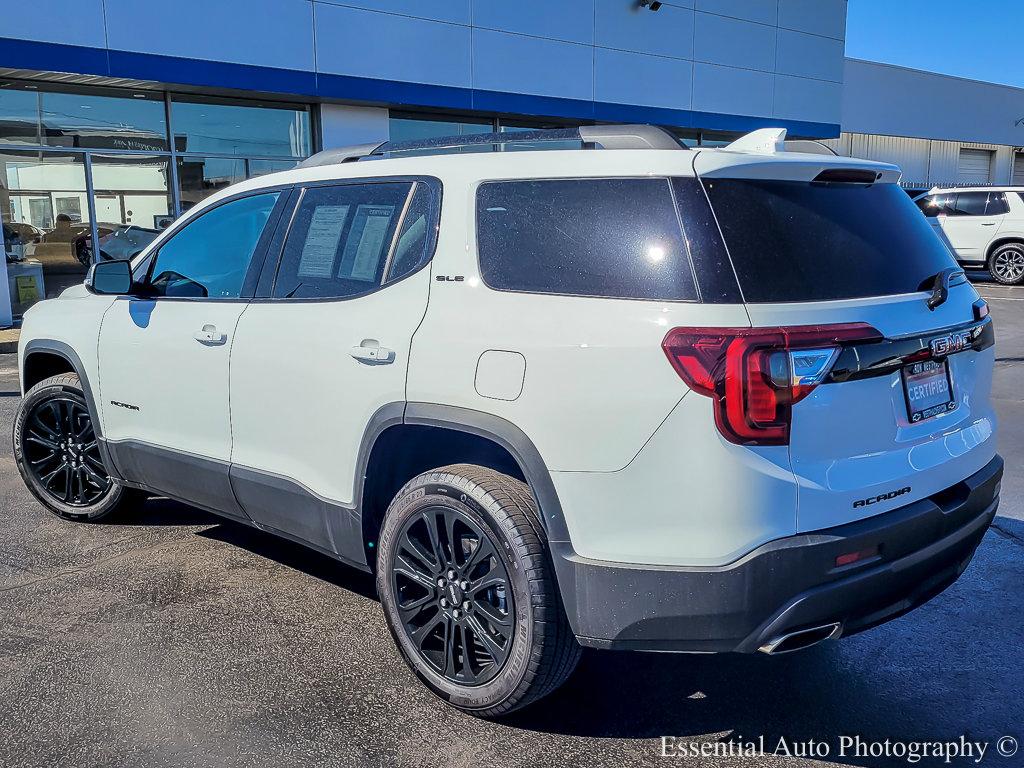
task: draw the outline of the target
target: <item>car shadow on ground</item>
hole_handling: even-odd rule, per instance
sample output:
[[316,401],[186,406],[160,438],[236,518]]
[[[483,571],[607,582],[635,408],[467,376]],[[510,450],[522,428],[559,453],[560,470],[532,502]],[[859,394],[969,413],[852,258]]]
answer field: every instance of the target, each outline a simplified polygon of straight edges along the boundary
[[[970,740],[990,740],[990,754],[997,736],[1007,733],[1024,741],[1024,731],[1007,731],[1002,723],[1022,723],[1020,701],[1012,693],[1024,689],[1024,672],[1019,663],[1020,646],[1006,642],[1006,631],[985,633],[974,625],[977,615],[1024,617],[1024,595],[975,574],[977,561],[963,578],[981,580],[955,599],[944,594],[922,609],[859,636],[783,656],[646,654],[585,650],[580,666],[561,689],[527,709],[502,719],[502,725],[525,730],[583,738],[655,740],[668,735],[683,741],[716,741],[737,751],[762,738],[766,751],[776,753],[781,738],[795,756],[814,757],[809,744],[828,744],[829,754],[818,758],[865,768],[908,764],[906,759],[853,753],[838,755],[841,736],[859,737],[865,742],[955,741],[964,733]],[[372,576],[291,541],[163,499],[151,499],[135,525],[209,525],[196,535],[225,543],[371,599],[377,599]],[[1013,556],[1024,541],[1024,522],[1000,517],[994,535],[1015,540]],[[942,764],[941,760],[923,760],[920,764]]]

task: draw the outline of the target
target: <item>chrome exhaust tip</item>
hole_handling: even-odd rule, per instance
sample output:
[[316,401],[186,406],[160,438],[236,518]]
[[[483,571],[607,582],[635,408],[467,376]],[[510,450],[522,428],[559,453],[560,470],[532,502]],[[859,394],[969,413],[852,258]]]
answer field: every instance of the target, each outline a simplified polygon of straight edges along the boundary
[[763,653],[770,655],[777,655],[804,649],[828,640],[838,638],[842,632],[842,625],[836,622],[816,627],[799,630],[782,635],[761,646],[758,650]]

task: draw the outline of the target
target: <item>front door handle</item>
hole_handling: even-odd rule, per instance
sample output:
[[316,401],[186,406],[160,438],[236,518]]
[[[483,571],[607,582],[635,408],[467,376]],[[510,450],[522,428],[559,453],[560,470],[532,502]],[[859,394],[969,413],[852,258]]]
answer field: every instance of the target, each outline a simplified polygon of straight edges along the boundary
[[205,324],[202,329],[194,334],[194,338],[201,343],[208,345],[220,345],[226,342],[227,335],[219,332],[214,324]]
[[393,362],[395,358],[395,352],[387,347],[381,346],[377,340],[373,339],[364,339],[360,344],[352,347],[349,354],[355,359],[361,362],[369,364],[387,364]]
[[982,222],[981,225],[984,226],[995,226],[995,222]]

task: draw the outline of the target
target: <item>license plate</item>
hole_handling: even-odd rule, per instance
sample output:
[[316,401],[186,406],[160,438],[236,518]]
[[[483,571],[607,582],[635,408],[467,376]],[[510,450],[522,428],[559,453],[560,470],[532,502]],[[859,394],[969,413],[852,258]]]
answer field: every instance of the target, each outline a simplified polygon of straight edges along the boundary
[[904,366],[902,373],[910,421],[915,423],[942,413],[953,410],[955,406],[947,360],[929,360]]

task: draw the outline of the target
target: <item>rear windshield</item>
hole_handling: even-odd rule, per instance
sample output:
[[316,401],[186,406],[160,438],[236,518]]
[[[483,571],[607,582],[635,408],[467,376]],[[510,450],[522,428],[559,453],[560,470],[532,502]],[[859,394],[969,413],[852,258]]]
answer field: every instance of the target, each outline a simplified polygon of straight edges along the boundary
[[481,275],[488,286],[501,290],[583,296],[668,300],[696,300],[697,292],[672,188],[668,178],[529,180],[482,183],[477,192],[477,231]]
[[911,199],[895,184],[862,185],[727,179],[708,179],[704,183],[720,225],[745,301],[754,303],[829,300],[909,293],[929,288],[928,282],[940,271],[956,263]]

